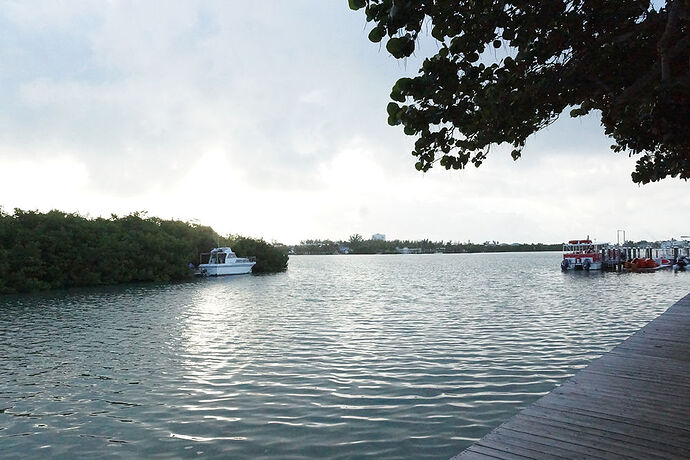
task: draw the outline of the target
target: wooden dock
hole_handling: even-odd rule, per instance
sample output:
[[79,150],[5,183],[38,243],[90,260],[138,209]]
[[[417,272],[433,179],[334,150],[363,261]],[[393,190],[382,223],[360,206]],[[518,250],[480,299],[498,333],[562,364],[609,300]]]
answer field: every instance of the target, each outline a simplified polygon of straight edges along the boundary
[[690,293],[618,346],[577,373],[570,379],[471,446],[451,460],[480,459],[515,459],[592,458],[621,459],[690,458]]

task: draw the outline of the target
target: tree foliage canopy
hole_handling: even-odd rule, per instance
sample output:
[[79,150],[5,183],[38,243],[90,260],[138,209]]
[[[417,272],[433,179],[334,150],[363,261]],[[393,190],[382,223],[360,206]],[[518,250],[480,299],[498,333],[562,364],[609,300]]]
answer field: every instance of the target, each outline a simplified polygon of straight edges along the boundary
[[360,234],[354,234],[346,241],[338,241],[314,239],[300,241],[299,245],[294,246],[294,253],[302,255],[326,255],[346,253],[351,254],[400,254],[402,249],[405,248],[414,252],[427,254],[439,252],[450,253],[506,252],[549,251],[562,250],[562,244],[525,243],[521,244],[502,244],[496,241],[488,241],[479,244],[470,242],[434,241],[428,239],[418,240],[384,240],[364,239]]
[[528,137],[557,119],[568,108],[571,116],[582,116],[594,110],[600,111],[605,133],[614,140],[613,150],[639,156],[632,178],[635,183],[647,183],[668,177],[690,178],[690,0],[669,0],[660,8],[645,0],[348,0],[352,9],[365,8],[367,21],[374,23],[368,38],[374,42],[385,41],[386,49],[397,59],[413,55],[420,34],[428,32],[438,43],[438,52],[425,60],[417,76],[398,80],[391,92],[392,101],[388,106],[389,124],[403,126],[405,133],[417,137],[413,154],[418,158],[416,169],[426,171],[436,162],[447,169],[463,169],[470,163],[480,166],[492,145],[511,144],[513,159],[520,157]]
[[121,217],[88,219],[77,214],[64,213],[56,210],[45,213],[15,209],[12,214],[4,213],[0,207],[0,293],[24,292],[55,288],[113,284],[146,281],[164,281],[179,280],[193,276],[187,264],[199,261],[199,253],[208,251],[219,244],[232,247],[240,257],[256,256],[257,262],[253,268],[254,272],[275,272],[287,269],[287,251],[259,240],[237,236],[221,237],[211,227],[173,220],[165,220],[136,213]]

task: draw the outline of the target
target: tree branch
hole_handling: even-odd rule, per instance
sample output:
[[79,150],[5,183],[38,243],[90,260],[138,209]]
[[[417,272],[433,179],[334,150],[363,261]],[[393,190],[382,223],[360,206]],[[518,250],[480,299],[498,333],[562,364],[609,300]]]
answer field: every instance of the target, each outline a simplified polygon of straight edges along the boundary
[[668,3],[667,23],[663,34],[658,43],[657,48],[661,65],[661,81],[667,81],[670,77],[670,61],[669,50],[672,38],[678,28],[679,14],[678,0],[669,0]]

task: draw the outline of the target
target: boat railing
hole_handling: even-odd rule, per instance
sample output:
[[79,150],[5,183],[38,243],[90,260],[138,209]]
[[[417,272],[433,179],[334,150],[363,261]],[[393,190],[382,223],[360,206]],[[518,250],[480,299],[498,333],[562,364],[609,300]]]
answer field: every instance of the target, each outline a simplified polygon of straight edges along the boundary
[[[210,252],[203,252],[205,253],[200,253],[199,260],[199,264],[208,263],[210,263],[210,257],[212,253]],[[246,260],[250,262],[256,262],[256,257],[254,256],[248,256],[250,257],[240,258],[235,258],[239,261],[243,261]],[[225,262],[214,262],[222,265]],[[204,262],[204,257],[206,257],[206,262]]]

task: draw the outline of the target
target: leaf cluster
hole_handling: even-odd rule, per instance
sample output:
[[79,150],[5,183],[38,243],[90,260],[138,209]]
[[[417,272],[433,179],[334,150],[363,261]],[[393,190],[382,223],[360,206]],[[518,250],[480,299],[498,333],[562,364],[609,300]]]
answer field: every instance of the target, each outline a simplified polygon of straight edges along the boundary
[[613,150],[639,156],[632,181],[644,183],[670,177],[690,178],[690,14],[690,2],[686,0],[669,0],[663,8],[656,9],[649,0],[604,0],[596,2],[581,0],[417,0],[350,0],[350,8],[365,10],[366,19],[374,25],[368,36],[372,42],[385,41],[388,52],[398,59],[413,55],[420,34],[428,31],[438,44],[438,52],[424,60],[417,76],[399,79],[392,89],[387,110],[389,124],[403,126],[404,132],[417,138],[413,152],[418,170],[427,171],[437,162],[446,169],[463,169],[470,163],[480,166],[493,146],[507,143],[515,160],[521,156],[528,137],[553,122],[568,108],[571,116],[581,116],[593,111],[599,111],[605,131],[614,141]]
[[225,239],[227,243],[239,257],[256,257],[256,263],[252,269],[253,273],[273,273],[287,270],[288,260],[287,248],[273,244],[268,243],[262,239],[255,239],[237,235],[230,236]]

